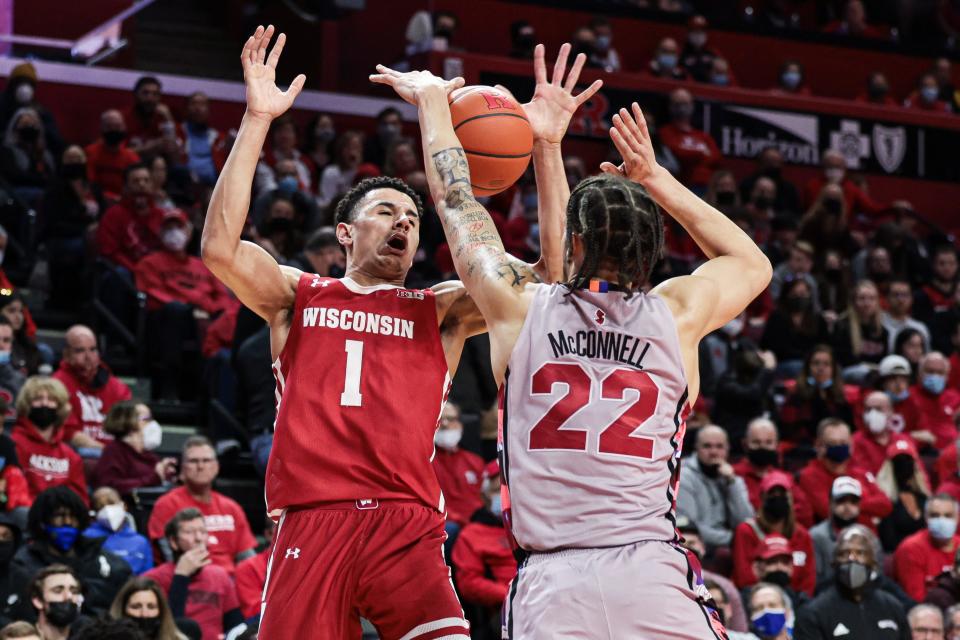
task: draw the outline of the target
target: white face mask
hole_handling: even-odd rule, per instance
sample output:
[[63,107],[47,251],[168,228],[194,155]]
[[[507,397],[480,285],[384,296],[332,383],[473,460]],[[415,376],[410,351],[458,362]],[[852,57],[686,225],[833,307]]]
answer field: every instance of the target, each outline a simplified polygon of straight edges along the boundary
[[148,451],[157,449],[160,445],[162,441],[162,428],[154,419],[144,425],[142,432],[144,447]]
[[122,526],[125,521],[125,510],[122,503],[117,503],[104,506],[97,513],[97,521],[113,531],[118,531]]
[[460,441],[462,436],[462,430],[455,430],[450,429],[437,431],[435,435],[435,445],[443,449],[452,450],[456,448]]
[[184,249],[189,240],[189,236],[186,230],[182,228],[172,228],[163,232],[161,239],[162,242],[166,248],[172,251],[180,251]]
[[16,88],[15,95],[16,101],[20,104],[26,104],[31,102],[34,96],[34,89],[32,85],[28,83],[23,83]]
[[868,427],[871,433],[876,434],[882,433],[887,428],[887,415],[883,412],[877,409],[869,409],[864,413],[863,418],[864,422]]

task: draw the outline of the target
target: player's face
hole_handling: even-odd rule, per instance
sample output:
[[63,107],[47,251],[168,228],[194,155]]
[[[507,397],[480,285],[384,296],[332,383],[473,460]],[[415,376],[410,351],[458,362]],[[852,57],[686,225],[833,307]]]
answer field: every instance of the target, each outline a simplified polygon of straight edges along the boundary
[[338,237],[347,250],[348,270],[355,269],[373,277],[388,280],[403,280],[410,268],[419,243],[420,221],[416,205],[408,195],[394,189],[384,188],[369,191],[359,203],[352,224],[338,224],[337,231]]

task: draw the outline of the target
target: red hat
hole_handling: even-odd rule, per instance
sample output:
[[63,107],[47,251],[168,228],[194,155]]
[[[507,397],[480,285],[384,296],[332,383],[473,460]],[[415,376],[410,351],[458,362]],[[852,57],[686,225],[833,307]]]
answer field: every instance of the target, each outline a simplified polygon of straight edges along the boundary
[[910,439],[899,439],[889,443],[886,449],[886,455],[887,459],[891,459],[898,455],[908,455],[915,459],[919,457],[918,451],[913,443]]
[[765,493],[775,487],[782,487],[788,491],[792,491],[793,480],[789,474],[779,470],[772,470],[763,477],[760,487],[761,492]]
[[374,163],[363,163],[357,166],[353,182],[355,184],[366,178],[372,178],[381,176],[380,168]]
[[189,224],[189,221],[185,213],[179,209],[169,209],[164,212],[162,219],[162,224],[165,224],[171,221],[177,221],[184,225]]
[[766,560],[785,555],[792,556],[792,549],[789,540],[782,536],[776,535],[767,535],[758,548],[755,557],[757,559]]
[[482,476],[481,491],[485,493],[489,488],[491,478],[499,478],[500,469],[498,460],[494,459],[485,465],[482,472]]

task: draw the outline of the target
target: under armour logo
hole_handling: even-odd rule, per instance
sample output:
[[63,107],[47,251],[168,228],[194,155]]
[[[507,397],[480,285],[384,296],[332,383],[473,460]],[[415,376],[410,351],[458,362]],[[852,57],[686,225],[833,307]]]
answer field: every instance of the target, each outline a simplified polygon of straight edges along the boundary
[[331,284],[329,280],[321,282],[321,278],[314,278],[312,281],[310,286],[315,289],[318,285],[324,288]]
[[286,548],[285,558],[293,557],[294,559],[298,559],[300,556],[301,548]]
[[595,320],[598,324],[602,325],[603,324],[605,319],[605,315],[603,311],[601,310],[597,310]]

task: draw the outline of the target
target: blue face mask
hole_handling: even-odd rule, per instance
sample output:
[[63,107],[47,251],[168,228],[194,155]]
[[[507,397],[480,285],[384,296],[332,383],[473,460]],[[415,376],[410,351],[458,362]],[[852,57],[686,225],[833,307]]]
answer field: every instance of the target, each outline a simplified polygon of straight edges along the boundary
[[612,40],[610,36],[603,35],[601,36],[597,36],[595,40],[595,46],[598,51],[605,52],[609,49]]
[[786,614],[784,609],[767,609],[751,618],[751,625],[754,631],[762,638],[774,638],[779,635],[786,625]]
[[896,393],[888,391],[887,395],[893,403],[897,403],[901,402],[905,400],[909,397],[909,389],[906,389],[901,392]]
[[791,89],[795,89],[800,85],[801,79],[801,73],[794,71],[789,71],[782,74],[782,81],[785,86]]
[[662,53],[664,54],[659,54],[657,59],[660,67],[665,70],[672,70],[676,65],[678,61],[678,55],[671,53]]
[[818,384],[812,376],[807,376],[807,383],[810,387],[824,389],[828,389],[832,387],[833,381],[832,379],[828,379]]
[[923,100],[928,103],[932,103],[938,98],[939,94],[938,88],[934,87],[924,87],[921,91],[921,95]]
[[840,463],[844,462],[850,458],[850,444],[842,444],[840,445],[835,445],[827,447],[825,453],[825,457],[833,462]]
[[296,177],[292,176],[285,176],[277,183],[277,189],[282,193],[288,196],[298,190],[299,183]]
[[7,351],[3,351],[5,352],[0,352],[0,365],[7,364],[10,362],[11,352]]
[[45,530],[50,539],[51,543],[62,552],[67,552],[73,547],[79,535],[79,528],[70,526],[56,526],[46,525]]
[[494,515],[498,517],[502,517],[502,510],[501,495],[496,495],[490,498],[490,510]]
[[725,86],[729,85],[729,79],[728,75],[724,74],[717,74],[712,77],[712,82],[714,85]]
[[949,540],[953,538],[957,528],[957,523],[954,519],[947,517],[935,517],[928,519],[927,524],[928,530],[932,538],[939,540]]
[[922,377],[922,384],[925,390],[935,395],[939,395],[944,391],[946,384],[946,377],[938,374],[929,374]]

